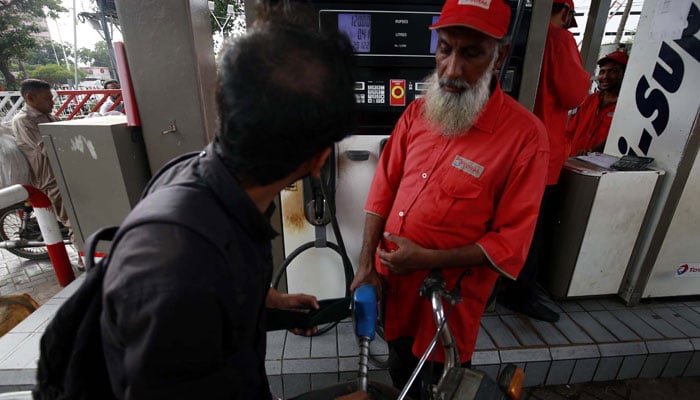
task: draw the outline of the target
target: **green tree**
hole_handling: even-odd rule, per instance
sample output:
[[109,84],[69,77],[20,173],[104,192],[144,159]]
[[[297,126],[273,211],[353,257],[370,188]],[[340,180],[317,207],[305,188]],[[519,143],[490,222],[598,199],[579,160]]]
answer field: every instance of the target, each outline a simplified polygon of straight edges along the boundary
[[[39,66],[29,72],[29,77],[43,80],[49,83],[53,86],[64,84],[67,84],[69,79],[74,79],[74,68],[72,65],[70,69],[65,68],[65,66],[53,64]],[[79,79],[81,80],[87,75],[83,70],[78,70]]]
[[47,17],[58,17],[57,13],[66,11],[60,4],[60,0],[0,0],[0,71],[4,77],[7,88],[12,89],[17,87],[16,81],[10,70],[10,60],[21,60],[29,50],[35,48],[38,44],[37,40],[32,34],[40,31],[38,22]]
[[[240,33],[244,32],[246,28],[245,24],[244,5],[244,0],[214,0],[214,9],[210,15],[210,21],[213,33],[216,33],[220,31],[223,25],[223,35],[227,36],[233,33]],[[230,3],[233,7],[234,13],[230,17],[227,10]]]
[[25,64],[34,65],[59,64],[66,65],[66,58],[68,58],[68,63],[73,61],[67,56],[71,54],[71,46],[66,43],[60,44],[60,43],[48,40],[39,40],[36,48],[30,49],[22,60]]
[[98,67],[111,67],[111,62],[109,52],[106,44],[103,40],[95,43],[94,49],[82,48],[78,50],[79,59],[82,63],[87,64],[91,66]]

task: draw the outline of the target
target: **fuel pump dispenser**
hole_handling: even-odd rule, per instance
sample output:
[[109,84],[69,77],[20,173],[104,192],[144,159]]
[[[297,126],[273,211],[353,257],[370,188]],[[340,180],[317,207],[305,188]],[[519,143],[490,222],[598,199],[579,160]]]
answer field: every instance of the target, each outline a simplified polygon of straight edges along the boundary
[[[314,185],[298,182],[280,194],[285,255],[288,259],[299,247],[326,237],[329,243],[344,242],[347,255],[353,269],[358,263],[364,219],[364,203],[381,150],[383,141],[388,137],[402,112],[411,101],[420,97],[425,89],[423,80],[434,69],[434,53],[437,43],[437,34],[427,29],[439,15],[443,1],[425,1],[399,1],[343,3],[314,2],[320,30],[327,32],[344,32],[351,40],[355,53],[355,95],[360,110],[358,130],[335,147],[332,161],[333,185],[329,189],[335,201],[335,215],[340,228],[334,232],[330,223],[322,224],[325,219],[321,211],[321,204],[329,200],[311,199]],[[286,275],[288,291],[312,293],[321,298],[341,297],[345,291],[341,256],[321,247],[310,248],[288,266]]]

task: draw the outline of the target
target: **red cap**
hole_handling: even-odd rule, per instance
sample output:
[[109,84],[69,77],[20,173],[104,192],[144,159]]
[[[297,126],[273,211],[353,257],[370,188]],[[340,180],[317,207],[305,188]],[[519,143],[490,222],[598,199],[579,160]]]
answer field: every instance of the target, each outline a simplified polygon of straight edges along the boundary
[[[570,10],[575,11],[575,7],[573,1],[574,0],[553,0],[553,4],[564,4],[569,7]],[[572,20],[570,28],[571,27],[578,27],[578,25],[574,17],[572,15]]]
[[598,60],[597,64],[600,65],[608,61],[612,61],[626,66],[628,62],[628,58],[627,54],[623,51],[616,51],[608,54],[599,60]]
[[572,10],[574,10],[575,6],[574,5],[573,0],[553,0],[553,4],[565,4]]
[[444,5],[438,21],[428,28],[435,29],[453,26],[461,26],[471,28],[481,32],[489,36],[499,39],[503,37],[507,34],[511,12],[510,7],[505,4],[503,0],[447,0]]

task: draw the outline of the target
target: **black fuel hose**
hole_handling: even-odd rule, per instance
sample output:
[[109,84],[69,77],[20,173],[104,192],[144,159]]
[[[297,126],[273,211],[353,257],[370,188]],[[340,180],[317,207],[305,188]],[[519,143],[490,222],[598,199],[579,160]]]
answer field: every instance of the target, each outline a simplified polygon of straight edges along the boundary
[[[335,204],[331,196],[329,196],[330,192],[324,176],[325,168],[320,179],[321,185],[321,189],[329,209],[331,220],[331,224],[337,243],[325,241],[325,246],[333,250],[341,256],[345,280],[345,297],[351,297],[350,286],[354,278],[354,272],[352,264],[348,256],[336,216],[335,209]],[[297,248],[288,256],[284,260],[273,279],[273,286],[276,290],[282,277],[293,260],[306,250],[317,247],[315,241],[311,241],[303,244]],[[312,337],[324,334],[334,328],[340,322],[339,320],[321,327]]]

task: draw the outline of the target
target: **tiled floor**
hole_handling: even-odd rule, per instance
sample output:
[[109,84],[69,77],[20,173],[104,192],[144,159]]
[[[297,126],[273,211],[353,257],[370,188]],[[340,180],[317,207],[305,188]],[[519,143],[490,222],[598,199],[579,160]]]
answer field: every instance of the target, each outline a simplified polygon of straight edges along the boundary
[[[55,273],[49,260],[29,260],[21,258],[4,249],[0,249],[0,295],[27,293],[39,304],[43,304],[54,296],[61,288],[58,283]],[[67,246],[66,249],[70,259],[74,267],[74,272],[77,276],[79,272],[76,267],[78,254],[72,246]]]
[[[494,313],[484,315],[473,361],[475,367],[495,378],[503,364],[513,363],[525,369],[527,387],[573,384],[587,382],[601,382],[640,378],[648,379],[677,377],[700,376],[700,300],[676,301],[653,301],[631,308],[614,299],[568,301],[550,304],[561,311],[561,319],[556,323],[541,322],[517,315],[499,306]],[[272,377],[273,388],[286,397],[295,395],[314,389],[314,380],[322,377],[325,383],[336,383],[355,379],[357,368],[357,348],[350,321],[343,321],[325,337],[303,338],[281,331],[269,333],[267,370]],[[389,383],[387,372],[375,369],[371,371],[371,378],[381,382]],[[379,338],[372,346],[373,354],[386,355],[386,345]]]
[[[292,397],[314,389],[332,384],[354,380],[357,376],[359,357],[359,349],[353,329],[351,320],[347,319],[341,322],[326,334],[309,338],[295,335],[284,331],[276,331],[268,333],[266,369],[274,392],[285,398]],[[371,342],[370,353],[382,361],[386,360],[387,349],[386,343],[378,336],[375,341]],[[370,380],[390,384],[390,379],[387,372],[370,364]]]
[[0,392],[28,389],[32,386],[35,380],[39,340],[47,324],[61,304],[79,285],[82,280],[76,267],[78,254],[71,246],[67,250],[76,274],[78,278],[66,288],[61,288],[57,281],[54,271],[49,260],[33,261],[20,258],[0,248],[0,295],[28,293],[42,306],[34,312],[11,331],[0,338]]
[[[613,297],[601,299],[570,301],[552,303],[561,313],[561,321],[551,324],[516,315],[499,306],[494,313],[484,315],[473,360],[474,366],[494,377],[505,363],[514,363],[525,368],[527,386],[574,384],[584,382],[602,382],[635,378],[651,379],[656,378],[700,376],[700,298],[650,301],[635,307],[628,307]],[[29,292],[43,306],[0,340],[0,392],[28,388],[33,384],[40,336],[60,304],[79,286],[82,277],[61,291],[49,262],[24,261],[0,249],[0,294]],[[355,380],[357,369],[358,349],[350,320],[345,320],[324,335],[307,339],[281,331],[269,332],[266,366],[272,387],[277,395],[288,397],[335,383]],[[385,383],[389,382],[387,371],[370,366],[370,379]],[[386,356],[386,345],[378,338],[372,344],[372,354]],[[70,250],[71,259],[75,262],[77,254]]]

